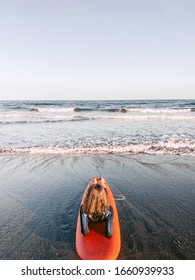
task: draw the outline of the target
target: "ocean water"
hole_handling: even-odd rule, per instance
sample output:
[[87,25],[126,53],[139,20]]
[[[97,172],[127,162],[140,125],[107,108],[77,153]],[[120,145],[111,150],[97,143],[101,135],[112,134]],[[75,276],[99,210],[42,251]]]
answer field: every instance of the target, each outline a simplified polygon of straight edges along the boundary
[[34,154],[129,154],[157,154],[186,155],[195,156],[195,100],[129,100],[89,101],[84,100],[80,101],[0,101],[0,154],[23,154],[27,153]]

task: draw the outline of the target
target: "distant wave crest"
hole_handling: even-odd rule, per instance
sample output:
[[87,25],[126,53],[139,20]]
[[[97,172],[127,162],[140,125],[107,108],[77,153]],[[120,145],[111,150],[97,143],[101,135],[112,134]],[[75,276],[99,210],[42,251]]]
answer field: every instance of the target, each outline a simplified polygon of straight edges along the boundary
[[0,125],[6,125],[23,124],[32,124],[49,123],[59,123],[71,121],[81,121],[92,120],[93,118],[94,117],[76,116],[49,116],[45,118],[27,118],[23,120],[19,118],[21,118],[22,117],[18,117],[18,120],[16,116],[15,117],[9,118],[7,119],[13,119],[11,120],[2,120],[0,121]]

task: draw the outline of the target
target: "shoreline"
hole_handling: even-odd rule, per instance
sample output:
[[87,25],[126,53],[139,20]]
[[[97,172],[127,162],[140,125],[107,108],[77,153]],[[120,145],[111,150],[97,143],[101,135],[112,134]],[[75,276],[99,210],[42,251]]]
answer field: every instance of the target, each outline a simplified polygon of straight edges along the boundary
[[0,208],[0,227],[1,231],[0,244],[0,259],[36,259],[64,259],[68,260],[79,259],[75,247],[75,236],[77,216],[81,198],[84,190],[91,178],[95,176],[103,176],[110,186],[114,195],[124,195],[126,200],[116,201],[121,227],[121,251],[118,259],[195,259],[195,245],[194,230],[195,220],[194,216],[195,208],[195,158],[187,156],[153,155],[101,155],[0,155],[0,195],[1,199]]

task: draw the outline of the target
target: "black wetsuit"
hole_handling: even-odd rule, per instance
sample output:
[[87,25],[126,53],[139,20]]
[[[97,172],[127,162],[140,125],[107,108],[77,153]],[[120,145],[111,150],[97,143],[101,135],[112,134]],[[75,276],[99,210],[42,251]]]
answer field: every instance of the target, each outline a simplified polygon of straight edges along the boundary
[[109,210],[108,210],[102,213],[102,215],[97,217],[92,216],[87,214],[82,211],[82,205],[80,208],[81,230],[81,232],[86,236],[87,236],[89,232],[89,228],[88,223],[91,222],[100,222],[105,221],[106,223],[106,228],[105,233],[106,237],[111,237],[113,234],[113,220],[114,216],[113,209],[110,205]]

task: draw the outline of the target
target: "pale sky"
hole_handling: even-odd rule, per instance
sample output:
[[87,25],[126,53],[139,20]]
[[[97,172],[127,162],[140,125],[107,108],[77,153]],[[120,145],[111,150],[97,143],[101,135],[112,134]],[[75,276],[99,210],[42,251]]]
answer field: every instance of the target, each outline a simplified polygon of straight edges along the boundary
[[189,0],[57,0],[0,0],[0,99],[134,99],[195,98],[195,0]]

